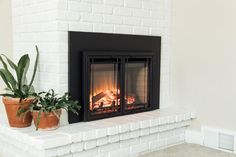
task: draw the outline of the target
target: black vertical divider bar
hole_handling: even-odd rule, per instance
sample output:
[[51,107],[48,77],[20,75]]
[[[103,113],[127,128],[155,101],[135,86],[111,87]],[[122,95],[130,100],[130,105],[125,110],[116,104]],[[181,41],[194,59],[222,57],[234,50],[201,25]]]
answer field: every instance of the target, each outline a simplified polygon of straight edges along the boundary
[[[90,104],[91,102],[92,103],[92,109],[93,111],[93,102],[94,104],[93,99],[92,99],[90,100],[90,93],[92,98],[94,93],[94,57],[93,59],[92,57],[90,66],[91,72],[90,70],[91,75],[90,79],[89,84],[91,84],[91,80],[92,78],[91,93],[89,90],[89,100],[88,98],[89,102],[88,104],[89,106],[89,110],[91,113],[90,108]],[[91,101],[92,100],[92,102],[89,101]]]
[[116,74],[117,74],[116,79],[116,97],[117,95],[116,99],[116,103],[117,107],[116,105],[117,112],[119,108],[118,104],[119,106],[118,97],[118,90],[120,90],[120,82],[119,84],[120,78],[120,63],[119,58],[116,58],[117,66],[116,71],[117,69]]
[[84,65],[83,70],[84,75],[83,76],[84,84],[82,84],[83,86],[83,91],[85,99],[83,99],[83,107],[84,112],[83,114],[84,120],[87,120],[87,118],[89,115],[89,111],[88,106],[90,106],[86,104],[88,104],[89,91],[87,89],[91,88],[90,87],[90,77],[91,73],[90,60],[88,57],[89,56],[84,56],[83,65]]
[[127,104],[128,100],[128,96],[129,84],[129,76],[128,78],[129,72],[129,65],[128,67],[129,63],[129,58],[127,58],[129,57],[125,58],[125,80],[124,85],[125,83],[125,88],[124,103],[125,109],[128,109],[128,102]]
[[[115,60],[114,61],[113,66],[114,64],[113,73],[114,74],[113,78],[114,76],[113,81],[113,89],[112,89],[114,93],[115,88],[117,91],[117,76],[118,78],[117,71],[117,66],[118,62],[117,59]],[[113,110],[116,111],[117,103],[116,102],[118,101],[114,102],[114,105],[113,108],[114,106]]]
[[121,68],[120,75],[121,73],[121,78],[120,83],[121,81],[120,88],[120,101],[121,109],[121,113],[124,113],[125,99],[124,100],[125,94],[124,96],[125,90],[125,57],[122,57],[121,60]]
[[124,84],[124,98],[123,96],[124,100],[124,104],[123,104],[125,112],[127,109],[127,105],[126,107],[127,103],[126,105],[127,100],[125,99],[127,95],[128,81],[128,68],[127,63],[128,65],[127,57],[125,57],[124,68],[125,66],[124,70],[125,68],[124,74],[125,76],[124,77],[125,81],[123,82]]
[[[152,80],[153,76],[153,71],[154,73],[153,68],[153,57],[151,57],[150,59],[149,57],[148,70],[149,68],[148,73],[148,89],[149,87],[148,92],[148,104],[150,108],[151,106],[150,107],[151,103],[153,107],[153,97],[152,97],[153,90],[152,85],[153,87],[153,78]],[[150,91],[151,89],[152,91]]]
[[[117,87],[116,86],[116,82],[115,84],[116,80],[116,63],[118,62],[114,61],[113,64],[113,88]],[[113,108],[114,106],[113,111],[115,111],[116,105],[116,104],[117,103],[111,102],[115,104],[114,105]],[[114,89],[110,89],[113,90],[114,93]]]
[[147,80],[148,82],[147,75],[148,62],[148,58],[146,58],[146,62],[144,62],[144,94],[143,92],[144,96],[144,100],[143,104],[144,102],[144,107],[146,107],[145,103],[146,104],[147,103],[146,98],[147,100],[147,93],[146,93],[148,89],[147,88],[148,84]]

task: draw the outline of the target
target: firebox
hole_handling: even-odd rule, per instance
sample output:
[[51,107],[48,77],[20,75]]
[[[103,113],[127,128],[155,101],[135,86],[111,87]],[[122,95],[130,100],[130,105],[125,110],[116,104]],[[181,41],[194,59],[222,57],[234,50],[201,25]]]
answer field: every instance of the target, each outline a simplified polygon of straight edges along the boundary
[[72,98],[79,101],[82,106],[79,116],[69,112],[69,123],[74,123],[80,121],[87,121],[116,116],[159,109],[159,97],[160,75],[160,61],[161,37],[132,35],[111,34],[101,33],[73,32],[69,32],[69,92]]

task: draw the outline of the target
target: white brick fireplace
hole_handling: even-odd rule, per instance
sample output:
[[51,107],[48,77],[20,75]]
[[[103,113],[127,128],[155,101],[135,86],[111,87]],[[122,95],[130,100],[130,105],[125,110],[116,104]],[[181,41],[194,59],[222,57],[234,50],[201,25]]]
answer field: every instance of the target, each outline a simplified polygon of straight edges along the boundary
[[[14,59],[18,59],[23,53],[29,53],[34,59],[35,51],[34,45],[38,45],[40,52],[40,64],[35,84],[38,90],[46,90],[52,88],[60,93],[68,91],[68,31],[96,32],[126,34],[162,36],[161,69],[160,111],[154,111],[125,116],[85,123],[80,123],[63,126],[59,130],[48,133],[46,132],[35,132],[33,128],[25,129],[11,129],[4,125],[0,128],[0,148],[11,149],[17,150],[13,153],[21,152],[21,156],[73,156],[116,156],[136,156],[141,153],[151,151],[169,146],[178,143],[184,142],[185,129],[191,123],[191,119],[195,117],[192,112],[170,109],[164,110],[163,108],[169,107],[169,93],[170,42],[171,8],[171,0],[12,0],[12,5],[14,49]],[[67,124],[67,115],[63,114],[62,124]],[[18,146],[27,141],[30,143],[23,148]],[[7,141],[5,137],[12,140]],[[17,143],[12,143],[15,139]]]
[[[40,50],[40,65],[37,83],[35,83],[40,90],[45,90],[52,88],[59,92],[64,92],[68,91],[68,31],[102,32],[107,33],[132,34],[160,36],[162,37],[161,71],[161,84],[160,107],[163,108],[169,106],[169,66],[170,44],[170,33],[171,11],[171,0],[12,0],[14,47],[14,59],[18,58],[23,53],[28,53],[35,54],[35,50],[34,45],[38,45]],[[63,123],[67,122],[65,121],[66,115]]]

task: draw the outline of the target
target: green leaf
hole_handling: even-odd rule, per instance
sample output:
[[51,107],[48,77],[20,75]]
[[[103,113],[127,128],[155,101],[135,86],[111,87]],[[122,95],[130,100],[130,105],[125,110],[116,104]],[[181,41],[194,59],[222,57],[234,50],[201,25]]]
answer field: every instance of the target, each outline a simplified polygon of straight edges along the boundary
[[6,55],[2,54],[1,55],[5,57],[8,63],[13,70],[15,70],[17,77],[18,80],[18,74],[17,76],[18,70],[18,69],[17,65],[10,60]]
[[8,69],[7,65],[4,61],[0,55],[0,60],[2,63],[5,69]]
[[20,59],[18,63],[17,75],[18,79],[18,89],[21,90],[22,88],[22,81],[24,76],[28,69],[30,60],[28,55],[26,54],[27,55],[23,55]]
[[[11,73],[8,69],[8,66],[7,65],[1,56],[0,55],[0,60],[2,63],[4,67],[6,75],[8,76],[10,80],[7,81],[12,85],[10,86],[14,89],[16,89],[17,85],[17,83],[15,79]],[[7,77],[6,78],[7,80]]]
[[22,99],[26,98],[27,96],[28,98],[28,94],[24,94],[22,91],[22,90],[17,89],[13,91],[16,96]]
[[27,65],[26,63],[25,67],[23,71],[21,85],[22,83],[22,87],[23,86],[27,84],[27,77],[26,79],[27,72],[29,68],[30,63],[30,59],[28,57]]
[[[11,73],[12,72],[10,72],[7,70],[3,70],[3,71],[5,74],[7,79],[11,86],[13,90],[17,89],[17,82]],[[0,70],[1,70],[1,69],[0,68]]]
[[16,89],[16,84],[17,84],[14,78],[10,72],[4,69],[0,69],[0,74],[3,80],[9,89],[13,90]]
[[25,94],[29,93],[29,89],[30,91],[29,86],[25,85],[24,85],[22,87],[22,93]]
[[41,114],[42,110],[39,110],[38,113],[38,115],[36,123],[36,130],[38,130],[38,126],[41,118]]
[[17,67],[8,57],[3,54],[1,55],[4,56],[7,60],[12,69],[14,69],[17,73]]
[[35,77],[38,64],[39,56],[39,51],[37,45],[34,47],[36,47],[36,51],[37,53],[35,62],[33,74],[30,82],[29,86],[32,86],[32,84],[34,80]]
[[17,116],[19,117],[24,113],[27,111],[27,110],[21,107],[17,110]]
[[5,74],[4,73],[0,71],[0,75],[2,78],[2,79],[8,88],[11,89],[11,87],[6,78]]

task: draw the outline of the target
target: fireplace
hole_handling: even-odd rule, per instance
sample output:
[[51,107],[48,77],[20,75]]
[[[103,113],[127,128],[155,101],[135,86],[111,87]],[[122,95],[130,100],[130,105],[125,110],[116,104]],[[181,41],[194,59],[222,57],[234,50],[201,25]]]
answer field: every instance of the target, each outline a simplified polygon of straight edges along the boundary
[[159,109],[159,97],[160,75],[160,59],[161,37],[148,36],[128,35],[98,33],[76,32],[69,32],[69,92],[72,98],[79,101],[82,106],[79,116],[69,113],[69,122],[74,123],[80,121],[87,121],[116,116]]
[[128,52],[124,53],[118,52],[87,52],[85,51],[83,57],[86,62],[84,65],[85,69],[84,78],[85,76],[84,83],[90,86],[86,88],[89,92],[89,111],[92,119],[101,115],[111,114],[115,114],[121,112],[121,108],[123,108],[124,112],[130,112],[149,109],[151,103],[150,90],[152,85],[151,76],[152,59],[153,55],[147,52],[137,54]]

